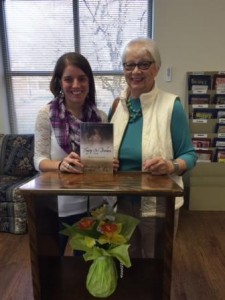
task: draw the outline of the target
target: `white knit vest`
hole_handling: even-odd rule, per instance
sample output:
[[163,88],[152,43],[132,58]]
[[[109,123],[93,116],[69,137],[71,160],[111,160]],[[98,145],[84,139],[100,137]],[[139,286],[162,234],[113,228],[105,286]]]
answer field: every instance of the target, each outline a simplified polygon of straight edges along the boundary
[[[152,158],[157,156],[161,156],[165,159],[173,159],[173,151],[170,127],[173,108],[175,100],[178,96],[159,90],[156,85],[151,92],[141,95],[140,98],[142,109],[143,119],[142,142],[142,163],[147,159]],[[126,103],[128,95],[126,91],[121,95],[119,103],[111,121],[114,125],[114,156],[118,158],[118,153],[122,139],[124,133],[129,119],[129,114]],[[160,216],[164,215],[163,210],[158,209],[156,210],[156,197],[142,197],[142,216]],[[183,188],[182,177],[174,175],[173,174],[172,179]],[[183,197],[176,197],[176,210],[183,205]],[[135,142],[135,136],[134,138],[134,144]]]

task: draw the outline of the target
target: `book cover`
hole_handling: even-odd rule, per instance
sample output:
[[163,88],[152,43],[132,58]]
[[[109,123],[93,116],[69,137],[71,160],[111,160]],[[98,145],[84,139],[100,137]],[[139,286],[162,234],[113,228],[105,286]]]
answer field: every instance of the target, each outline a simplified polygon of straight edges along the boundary
[[225,110],[218,110],[217,113],[217,117],[218,119],[223,118],[225,118]]
[[207,109],[201,108],[203,109],[198,108],[200,109],[194,109],[193,114],[193,118],[196,119],[212,119],[217,117],[217,110],[215,109]]
[[213,145],[215,147],[224,147],[225,149],[225,138],[214,138]]
[[189,96],[189,104],[193,105],[197,105],[208,104],[210,103],[210,96],[207,94],[192,94],[190,95]]
[[197,149],[203,148],[207,148],[211,147],[211,139],[209,138],[192,138],[192,142],[196,150]]
[[219,105],[225,105],[225,95],[217,94],[216,94],[213,99],[213,103]]
[[213,157],[213,151],[211,150],[199,149],[195,151],[197,152],[196,153],[198,157],[197,162],[211,162]]
[[217,123],[215,128],[215,132],[219,134],[225,134],[225,123]]
[[218,94],[225,94],[225,74],[215,74],[213,78],[213,88],[216,92]]
[[211,77],[210,75],[202,74],[191,74],[193,75],[189,75],[188,80],[188,89],[192,91],[194,92],[192,93],[202,94],[206,94],[211,87]]
[[224,163],[225,163],[225,148],[218,148],[220,149],[216,149],[214,160],[215,162]]
[[91,123],[85,122],[87,123],[81,123],[80,130],[80,153],[81,161],[84,166],[84,172],[107,173],[113,173],[113,124],[109,123]]

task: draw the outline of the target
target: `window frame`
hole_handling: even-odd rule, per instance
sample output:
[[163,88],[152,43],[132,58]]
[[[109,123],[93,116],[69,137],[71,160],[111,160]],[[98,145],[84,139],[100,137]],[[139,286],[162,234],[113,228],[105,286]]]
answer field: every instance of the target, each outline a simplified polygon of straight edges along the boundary
[[[8,112],[10,128],[11,133],[18,133],[18,128],[15,108],[14,99],[14,94],[12,82],[12,78],[17,76],[26,77],[38,76],[45,77],[51,76],[52,71],[12,71],[10,67],[10,57],[8,47],[8,41],[6,24],[6,20],[5,11],[4,7],[6,0],[2,0],[0,6],[0,33],[2,44],[3,68],[4,68],[5,84],[8,109]],[[72,0],[74,28],[73,27],[74,35],[74,51],[80,53],[80,42],[81,38],[80,35],[79,12],[79,1],[75,0]],[[148,8],[147,27],[147,36],[153,38],[154,7],[154,0],[146,0]],[[94,77],[103,76],[123,76],[123,71],[93,71]]]

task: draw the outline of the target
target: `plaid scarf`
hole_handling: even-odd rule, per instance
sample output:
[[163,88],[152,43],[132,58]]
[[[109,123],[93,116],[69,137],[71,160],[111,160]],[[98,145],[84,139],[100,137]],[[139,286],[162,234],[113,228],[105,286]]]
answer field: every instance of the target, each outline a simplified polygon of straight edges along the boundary
[[77,152],[75,153],[80,154],[80,123],[85,122],[101,122],[101,118],[98,113],[96,106],[91,106],[86,104],[83,113],[83,118],[84,119],[80,120],[74,116],[68,111],[66,109],[63,98],[59,96],[54,99],[50,102],[50,121],[56,138],[58,143],[63,150],[68,154],[72,151]]

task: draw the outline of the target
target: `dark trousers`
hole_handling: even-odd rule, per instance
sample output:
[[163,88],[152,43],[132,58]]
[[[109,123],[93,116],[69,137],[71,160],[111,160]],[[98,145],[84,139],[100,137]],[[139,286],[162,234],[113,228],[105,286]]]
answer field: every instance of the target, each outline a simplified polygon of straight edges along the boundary
[[[59,217],[59,231],[65,228],[63,225],[63,223],[65,223],[69,225],[72,225],[79,221],[82,218],[87,216],[87,213],[83,213],[81,214],[73,215],[65,217]],[[64,234],[59,233],[60,252],[60,255],[63,256],[65,251],[66,246],[68,241],[68,236],[62,235]],[[78,251],[76,251],[76,256],[78,253]]]
[[[142,217],[140,213],[141,202],[140,198],[136,197],[131,197],[135,199],[131,199],[127,196],[119,197],[117,207],[117,212],[120,213],[130,215],[140,220],[140,222],[136,228],[129,242],[130,246],[129,251],[130,256],[134,258],[159,258],[163,257],[163,251],[164,245],[163,241],[165,220],[163,217]],[[174,237],[176,234],[178,224],[179,210],[175,210],[174,229]]]

